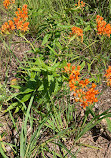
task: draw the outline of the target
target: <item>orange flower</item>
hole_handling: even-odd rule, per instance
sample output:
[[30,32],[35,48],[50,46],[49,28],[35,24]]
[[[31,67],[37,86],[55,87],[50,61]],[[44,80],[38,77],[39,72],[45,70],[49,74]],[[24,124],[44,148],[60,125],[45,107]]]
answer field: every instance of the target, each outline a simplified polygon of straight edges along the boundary
[[78,102],[80,100],[76,98],[75,97],[75,102]]
[[[102,17],[98,15],[97,14],[96,20],[97,26],[97,30],[98,32],[97,33],[101,35],[103,34],[104,35],[108,35],[106,36],[110,37],[111,31],[111,25],[106,23],[107,22],[103,20],[103,17]],[[106,24],[107,24],[107,25],[106,26]]]
[[76,93],[72,94],[75,96],[76,96]]
[[9,26],[11,30],[14,30],[15,28],[15,26],[12,20],[7,21],[9,22]]
[[76,85],[75,87],[76,83],[74,79],[71,79],[69,82],[70,91],[74,90],[74,92],[77,87]]
[[86,91],[85,98],[88,103],[91,104],[94,102],[97,102],[98,101],[96,97],[95,99],[95,95],[97,95],[99,93],[97,89],[96,91],[93,87],[91,88]]
[[70,36],[73,36],[74,34],[81,37],[81,42],[83,42],[83,30],[80,28],[75,26],[73,27],[72,28],[72,33],[70,33]]
[[9,5],[10,5],[10,1],[8,0],[4,0],[3,3],[4,6],[7,10]]
[[11,3],[15,3],[15,0],[4,0],[3,3],[4,6],[7,10],[8,8],[8,7]]
[[71,65],[71,63],[67,63],[67,66],[70,67]]
[[18,31],[19,29],[22,30],[23,25],[22,21],[18,21],[18,22],[16,25]]
[[25,22],[23,25],[23,26],[21,30],[25,31],[24,32],[28,30],[29,28],[28,29],[29,22]]
[[71,64],[69,63],[67,63],[67,67],[64,67],[66,73],[69,73],[70,72],[70,68]]
[[27,13],[28,14],[27,6],[25,3],[22,8],[23,9],[17,8],[18,11],[15,12],[16,16],[15,18],[14,16],[14,21],[18,31],[18,29],[19,29],[25,32],[26,31],[30,28],[28,28],[29,22],[25,22],[28,17]]
[[67,67],[64,67],[65,71],[65,72],[69,74],[69,84],[70,90],[75,90],[77,86],[76,87],[76,82],[79,81],[79,77],[78,77],[80,73],[79,71],[80,67],[79,65],[77,71],[75,66],[72,66],[72,68],[70,62],[69,64],[68,62]]
[[13,18],[15,25],[17,25],[20,19],[18,18],[13,17],[15,18]]
[[77,70],[80,70],[81,66],[77,66]]
[[76,4],[74,5],[83,10],[84,8],[82,7],[85,7],[85,3],[82,1],[78,0],[78,4]]
[[[2,33],[10,32],[10,31],[15,29],[15,27],[13,21],[9,20],[10,21],[6,22],[2,25],[1,30]],[[8,23],[9,22],[9,25]]]
[[82,87],[82,88],[86,87],[89,83],[89,79],[84,79],[86,80],[82,80],[78,83],[83,86]]
[[[26,21],[28,17],[27,13],[28,14],[27,6],[25,3],[22,8],[22,10],[19,8],[16,9],[19,10],[15,12],[16,15],[17,16],[13,18],[14,22],[11,20],[9,20],[7,24],[7,22],[4,23],[0,29],[2,33],[6,33],[10,32],[10,31],[15,29],[16,28],[18,30],[24,31],[24,32],[28,30],[29,28],[28,29],[29,22],[26,22]],[[15,0],[12,0],[8,1],[10,0],[5,0],[3,3],[6,8],[8,7],[8,6],[11,2],[14,3],[15,3]]]
[[95,88],[96,86],[93,82],[92,84],[92,88]]
[[72,32],[73,34],[77,34],[79,36],[83,36],[83,30],[78,27],[74,26],[73,28],[72,26]]
[[75,79],[77,82],[79,79],[79,77],[78,77],[80,73],[79,74],[79,70],[72,70],[70,77],[71,78]]
[[[93,104],[93,103],[98,101],[96,97],[95,96],[99,93],[98,90],[95,90],[96,85],[93,83],[92,82],[92,86],[93,87],[89,88],[86,86],[90,83],[89,79],[82,80],[81,81],[79,76],[80,74],[80,66],[77,66],[77,70],[75,66],[72,66],[72,68],[71,68],[71,64],[67,64],[67,68],[66,66],[65,69],[66,71],[64,72],[68,73],[69,77],[69,83],[70,91],[72,91],[73,89],[74,93],[75,101],[78,102],[80,102],[80,104],[85,110],[86,106],[87,106],[91,104]],[[69,69],[70,67],[70,71]],[[109,70],[108,71],[109,73]]]
[[5,31],[9,29],[9,26],[7,22],[6,22],[2,25],[1,30],[2,31],[0,32],[5,33]]
[[83,107],[83,109],[87,108],[85,107],[89,105],[88,104],[87,101],[83,101],[82,99],[82,103],[79,105]]

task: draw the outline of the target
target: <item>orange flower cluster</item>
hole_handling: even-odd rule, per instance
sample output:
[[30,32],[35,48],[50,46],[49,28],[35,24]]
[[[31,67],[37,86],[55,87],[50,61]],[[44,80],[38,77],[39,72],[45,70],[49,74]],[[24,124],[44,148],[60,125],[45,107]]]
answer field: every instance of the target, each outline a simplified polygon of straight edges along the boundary
[[111,67],[110,65],[106,71],[105,77],[107,78],[107,85],[111,87]]
[[86,86],[90,83],[89,79],[82,80],[81,81],[79,76],[80,74],[80,66],[77,66],[77,70],[75,66],[72,66],[72,68],[70,62],[69,64],[68,62],[67,67],[64,67],[65,71],[69,76],[69,83],[70,91],[72,91],[73,89],[74,93],[75,101],[78,102],[80,102],[80,104],[85,110],[86,106],[88,106],[98,101],[96,97],[94,96],[97,95],[99,93],[98,90],[95,90],[96,85],[93,82],[91,88],[89,88]]
[[[19,10],[15,12],[16,16],[13,20],[15,21],[14,22],[11,20],[10,20],[7,22],[4,23],[1,28],[1,32],[3,33],[10,32],[10,31],[15,29],[16,27],[18,31],[19,30],[24,31],[24,32],[28,30],[29,28],[28,29],[29,22],[24,22],[27,20],[28,16],[27,14],[28,14],[27,6],[25,3],[22,8],[22,11],[19,7],[17,10]],[[8,23],[9,22],[9,25]]]
[[17,30],[20,30],[18,29],[25,31],[23,32],[28,31],[26,30],[30,28],[28,28],[29,22],[25,22],[28,17],[27,13],[28,14],[27,6],[25,3],[22,8],[22,11],[19,7],[17,10],[19,10],[15,12],[16,16],[15,18],[14,16],[14,20]]
[[70,32],[70,36],[73,36],[74,34],[81,37],[81,42],[83,42],[83,30],[80,28],[75,26],[71,28],[72,32],[71,34]]
[[15,0],[4,0],[3,3],[4,6],[7,10],[8,8],[8,7],[11,3],[15,3]]
[[109,37],[110,37],[111,31],[111,25],[106,23],[107,22],[103,20],[103,17],[102,17],[98,15],[97,15],[96,19],[97,25],[97,30],[98,32],[97,33],[101,35],[103,34],[104,36],[104,34],[108,36]]
[[8,32],[9,34],[10,31],[15,29],[15,28],[14,24],[12,20],[8,20],[10,21],[4,23],[1,28],[2,33],[4,33]]
[[83,9],[85,9],[82,7],[85,7],[85,3],[84,2],[79,0],[77,4],[74,5],[78,7],[79,7]]

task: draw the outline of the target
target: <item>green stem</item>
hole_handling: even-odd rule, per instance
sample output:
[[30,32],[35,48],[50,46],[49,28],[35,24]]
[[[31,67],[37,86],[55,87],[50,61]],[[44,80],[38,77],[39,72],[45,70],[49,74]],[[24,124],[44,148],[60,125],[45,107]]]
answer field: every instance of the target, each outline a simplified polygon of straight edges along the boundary
[[29,43],[32,48],[34,51],[35,52],[36,51],[34,47],[30,41],[28,40],[27,39],[25,36],[20,34],[21,37],[25,39],[27,43]]

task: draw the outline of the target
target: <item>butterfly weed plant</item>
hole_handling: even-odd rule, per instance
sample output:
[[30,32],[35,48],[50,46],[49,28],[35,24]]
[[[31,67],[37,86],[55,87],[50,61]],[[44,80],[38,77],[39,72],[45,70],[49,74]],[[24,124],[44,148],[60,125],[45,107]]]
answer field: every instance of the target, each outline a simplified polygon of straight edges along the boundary
[[[15,73],[15,78],[6,84],[8,93],[4,93],[8,97],[4,97],[7,104],[1,110],[2,113],[9,113],[10,119],[12,120],[13,128],[17,131],[18,135],[17,141],[14,141],[9,143],[1,139],[0,142],[0,152],[2,156],[7,157],[9,156],[5,148],[6,146],[10,146],[12,150],[12,157],[45,157],[49,155],[55,157],[75,157],[80,150],[75,151],[73,150],[74,146],[80,145],[80,138],[98,124],[101,125],[101,120],[106,118],[108,123],[108,127],[110,127],[110,122],[107,118],[111,117],[111,113],[109,109],[101,113],[96,112],[95,107],[95,102],[97,104],[101,93],[98,89],[100,83],[104,80],[107,82],[106,87],[111,87],[111,68],[110,63],[111,55],[110,51],[111,43],[110,39],[111,31],[111,24],[100,15],[99,10],[93,13],[92,14],[90,4],[86,1],[78,1],[74,2],[70,1],[36,1],[31,0],[20,2],[18,1],[4,0],[2,4],[4,9],[7,12],[13,12],[6,21],[1,24],[0,31],[1,35],[0,36],[1,41],[7,50],[15,59],[18,65],[17,70]],[[24,40],[24,44],[28,44],[30,48],[25,55],[25,59],[21,60],[15,55],[11,47],[13,36],[19,37]],[[21,116],[22,122],[21,129],[19,132],[15,116],[17,115]],[[68,148],[67,143],[73,136],[73,144],[71,148]],[[29,51],[31,54],[30,58],[28,55]],[[4,104],[3,100],[0,104]],[[29,128],[30,130],[30,134],[28,134]],[[3,137],[0,132],[1,138]],[[91,146],[89,147],[93,148],[95,147]]]

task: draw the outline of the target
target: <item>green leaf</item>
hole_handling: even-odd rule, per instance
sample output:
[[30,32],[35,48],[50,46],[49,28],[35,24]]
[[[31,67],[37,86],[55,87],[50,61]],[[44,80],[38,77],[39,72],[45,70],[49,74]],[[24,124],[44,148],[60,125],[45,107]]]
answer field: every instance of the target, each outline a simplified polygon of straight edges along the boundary
[[69,43],[75,39],[76,37],[76,35],[74,35],[70,38]]
[[55,50],[48,45],[46,46],[55,54],[53,55],[57,55],[58,57],[58,55]]
[[62,86],[62,81],[60,85],[59,80],[60,79],[56,80],[54,92],[53,94],[55,95],[61,88]]
[[91,28],[89,24],[88,26],[84,28],[84,32],[86,32],[90,30],[91,30]]
[[106,118],[108,129],[109,132],[111,132],[111,120],[107,118]]
[[[35,64],[37,64],[41,70],[47,71],[45,70],[52,71],[52,67],[51,67],[47,65],[39,58],[37,58]],[[52,49],[50,46],[49,47]]]
[[76,158],[76,156],[70,152],[72,151],[68,149],[64,144],[59,141],[60,142],[54,143],[56,142],[51,142],[57,145],[61,148],[64,148],[65,149],[67,153],[63,158],[65,158],[68,153],[72,158]]
[[54,64],[52,68],[55,73],[56,68],[58,68],[60,64],[60,62],[58,62]]
[[40,91],[44,90],[44,88],[43,83],[38,89],[38,91]]
[[36,67],[32,67],[30,70],[38,72],[42,71],[39,69],[41,68]]
[[85,61],[84,61],[80,64],[81,67],[80,72],[85,66]]
[[60,42],[57,41],[56,43],[57,47],[61,50],[63,49],[62,44],[61,46]]
[[27,126],[28,118],[30,118],[30,110],[33,102],[34,96],[35,95],[33,95],[30,100],[27,111],[25,116],[25,120],[23,121],[22,126],[20,137],[20,157],[24,158],[26,156],[24,156],[26,153],[27,144],[26,146],[27,143]]
[[14,102],[16,103],[13,103],[8,107],[6,111],[14,109],[18,104],[18,102]]
[[20,93],[18,94],[23,94],[32,92],[33,90],[34,92],[34,89],[28,88],[27,89]]
[[87,63],[88,67],[88,72],[90,72],[91,68],[91,64]]
[[20,137],[20,157],[24,157],[26,149],[25,140],[25,138],[23,128],[23,124],[22,127]]
[[24,102],[28,101],[31,95],[31,93],[24,95],[22,99],[21,98],[21,102]]
[[22,86],[15,85],[11,85],[9,86],[16,89],[20,89],[21,87]]
[[48,75],[48,82],[51,83],[49,82],[54,81],[54,79],[53,75]]
[[43,41],[42,42],[42,46],[47,43],[49,39],[51,36],[51,34],[46,34],[44,37]]
[[5,154],[2,148],[2,144],[0,142],[0,152],[2,157],[3,155],[3,158],[8,158]]
[[14,113],[17,113],[20,109],[20,107],[16,107],[16,109]]

